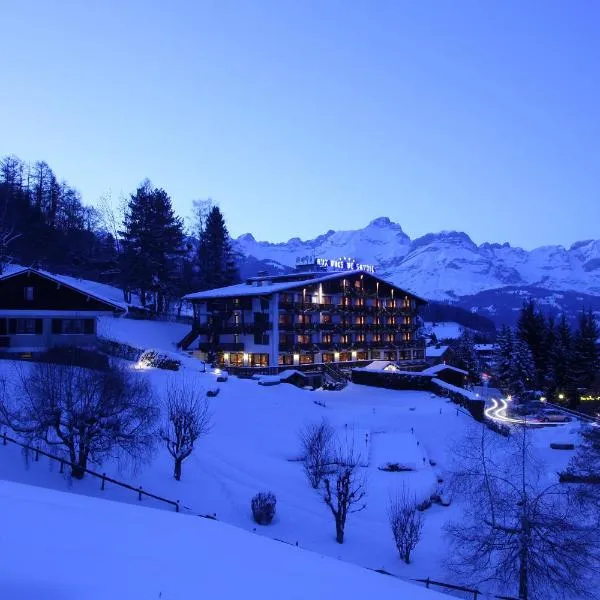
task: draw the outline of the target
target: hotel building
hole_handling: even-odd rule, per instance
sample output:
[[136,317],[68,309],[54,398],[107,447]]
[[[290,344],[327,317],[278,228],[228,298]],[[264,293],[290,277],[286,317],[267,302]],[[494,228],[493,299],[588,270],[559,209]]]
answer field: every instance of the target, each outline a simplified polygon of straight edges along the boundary
[[329,271],[316,267],[308,271],[298,271],[284,275],[251,277],[245,283],[189,294],[185,298],[193,304],[194,316],[192,331],[180,343],[180,347],[198,352],[201,358],[214,360],[223,365],[270,367],[377,360],[381,359],[402,362],[423,362],[425,358],[425,342],[417,333],[416,317],[419,306],[425,304],[424,300],[380,278],[367,270]]

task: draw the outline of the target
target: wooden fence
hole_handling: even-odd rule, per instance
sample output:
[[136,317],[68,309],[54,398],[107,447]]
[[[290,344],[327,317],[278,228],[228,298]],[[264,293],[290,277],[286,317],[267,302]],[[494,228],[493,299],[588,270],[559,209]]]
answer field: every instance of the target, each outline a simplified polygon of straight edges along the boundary
[[[456,585],[432,580],[428,577],[427,579],[414,579],[413,581],[424,583],[427,588],[431,586],[444,588],[449,590],[465,592],[469,594],[473,594],[473,600],[478,600],[479,596],[485,597],[483,593],[476,589]],[[496,595],[492,597],[499,600],[520,600],[517,598],[509,596]]]
[[[174,501],[149,492],[143,489],[142,486],[136,487],[107,476],[105,473],[98,473],[89,469],[83,469],[84,473],[100,480],[100,489],[104,491],[107,482],[132,491],[137,494],[139,502],[145,496],[174,507],[176,512],[180,512],[180,504],[179,500]],[[51,454],[39,448],[24,443],[10,437],[4,432],[1,437],[3,446],[12,443],[34,453],[34,461],[38,461],[40,456],[45,456],[54,461],[60,463],[59,472],[64,473],[64,467],[78,467],[66,459]]]

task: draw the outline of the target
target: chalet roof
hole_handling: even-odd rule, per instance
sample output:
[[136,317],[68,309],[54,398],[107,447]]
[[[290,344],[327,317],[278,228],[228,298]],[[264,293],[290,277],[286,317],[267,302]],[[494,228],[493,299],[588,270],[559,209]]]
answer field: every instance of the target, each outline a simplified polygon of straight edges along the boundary
[[381,371],[386,369],[386,367],[393,366],[395,370],[400,370],[396,363],[394,361],[376,360],[363,367],[363,370],[374,371]]
[[449,349],[449,345],[443,345],[439,346],[426,346],[426,357],[433,358],[441,357]]
[[80,281],[70,277],[52,274],[42,270],[16,265],[8,265],[0,276],[0,281],[19,275],[27,273],[31,273],[52,281],[101,302],[109,305],[120,312],[127,312],[127,305],[123,302],[119,302],[97,293],[94,289],[90,289],[94,282]]
[[364,270],[355,270],[351,271],[343,271],[319,273],[306,273],[314,276],[294,281],[274,281],[270,278],[251,278],[248,283],[242,283],[215,289],[202,291],[187,295],[183,298],[190,301],[234,297],[268,295],[328,281],[361,275],[366,275],[386,284],[403,293],[411,296],[425,305],[427,301],[406,290],[400,288],[392,283]]
[[468,375],[468,372],[462,369],[455,367],[451,365],[441,363],[437,365],[430,367],[421,371],[422,374],[435,375],[445,370],[451,370],[460,373],[464,375]]

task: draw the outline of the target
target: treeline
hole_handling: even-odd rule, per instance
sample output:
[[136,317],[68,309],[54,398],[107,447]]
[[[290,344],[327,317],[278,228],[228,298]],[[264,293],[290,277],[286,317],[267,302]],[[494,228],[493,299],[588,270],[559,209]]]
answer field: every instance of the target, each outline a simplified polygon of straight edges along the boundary
[[519,394],[527,390],[541,390],[548,398],[568,400],[570,407],[576,407],[580,400],[581,393],[593,389],[600,370],[600,353],[598,343],[600,332],[598,325],[591,310],[581,312],[578,317],[577,328],[572,328],[564,314],[556,321],[551,317],[546,317],[536,306],[534,300],[530,300],[522,307],[516,329],[504,326],[498,334],[495,367],[499,387],[505,392],[511,394]]
[[79,192],[63,180],[59,180],[46,162],[25,163],[15,156],[8,156],[0,160],[0,271],[11,261],[21,264],[119,285],[129,300],[134,293],[145,308],[158,314],[167,312],[175,305],[181,307],[180,298],[185,293],[235,283],[239,278],[227,228],[221,210],[209,200],[193,202],[193,223],[186,228],[182,218],[175,213],[170,196],[164,189],[155,187],[147,179],[126,199],[115,205],[109,197],[101,198],[98,207],[85,206]]

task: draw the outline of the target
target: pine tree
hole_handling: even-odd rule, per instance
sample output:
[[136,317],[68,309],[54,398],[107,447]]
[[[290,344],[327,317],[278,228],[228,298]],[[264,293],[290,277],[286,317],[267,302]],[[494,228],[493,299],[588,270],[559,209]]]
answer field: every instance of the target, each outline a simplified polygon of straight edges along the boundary
[[236,264],[235,256],[232,249],[230,240],[223,216],[218,206],[213,206],[206,219],[205,226],[199,241],[198,254],[199,276],[199,290],[218,288],[239,282],[239,276]]
[[494,360],[497,383],[498,387],[504,392],[508,394],[511,387],[511,368],[513,357],[514,337],[511,329],[505,325],[501,329],[497,336],[497,349],[494,356]]
[[549,346],[548,357],[547,382],[546,389],[549,397],[554,397],[561,393],[566,394],[569,398],[573,396],[575,392],[574,359],[574,353],[573,338],[570,326],[564,313],[555,328],[553,343]]
[[468,372],[468,377],[471,384],[480,381],[481,367],[480,361],[475,349],[474,339],[470,332],[465,329],[461,335],[455,348],[454,358],[454,362],[456,366]]
[[536,307],[534,299],[529,299],[522,307],[517,324],[517,334],[520,339],[527,344],[532,355],[536,372],[535,381],[536,386],[539,390],[543,387],[547,368],[547,347],[545,343],[547,335],[544,315]]
[[[588,389],[592,386],[600,370],[600,355],[598,347],[598,340],[600,337],[600,331],[593,314],[591,310],[581,312],[579,316],[579,325],[574,337],[574,350],[573,357],[574,363],[573,370],[577,385],[577,387]],[[570,396],[570,401],[571,405],[576,405],[579,401],[579,394],[577,393]]]
[[517,395],[521,394],[525,391],[531,390],[535,384],[536,373],[534,360],[528,345],[524,341],[517,337],[514,343],[513,350],[513,354],[510,366],[510,384],[507,391],[512,395]]
[[157,312],[164,312],[172,296],[176,294],[177,282],[181,275],[180,263],[179,259],[182,253],[183,239],[183,226],[181,218],[177,217],[173,210],[170,198],[164,190],[159,188],[152,188],[150,181],[146,180],[131,197],[125,214],[124,229],[121,233],[123,253],[121,262],[123,283],[127,290],[139,290],[142,303],[145,307],[150,294],[152,309]]

